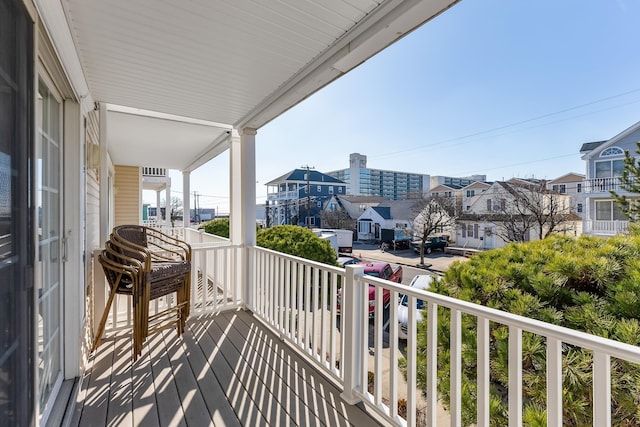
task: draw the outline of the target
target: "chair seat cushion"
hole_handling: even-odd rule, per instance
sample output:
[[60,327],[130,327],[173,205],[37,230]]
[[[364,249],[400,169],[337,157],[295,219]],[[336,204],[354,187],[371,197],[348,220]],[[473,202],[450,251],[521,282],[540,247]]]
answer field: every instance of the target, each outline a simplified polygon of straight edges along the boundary
[[184,261],[178,261],[174,262],[152,262],[151,270],[148,274],[148,281],[153,282],[158,281],[176,276],[183,275],[191,272],[191,266],[190,262]]
[[152,264],[151,272],[147,274],[147,280],[149,284],[150,299],[154,299],[163,296],[176,292],[187,285],[186,275],[190,274],[191,262],[182,261],[180,262],[158,262]]

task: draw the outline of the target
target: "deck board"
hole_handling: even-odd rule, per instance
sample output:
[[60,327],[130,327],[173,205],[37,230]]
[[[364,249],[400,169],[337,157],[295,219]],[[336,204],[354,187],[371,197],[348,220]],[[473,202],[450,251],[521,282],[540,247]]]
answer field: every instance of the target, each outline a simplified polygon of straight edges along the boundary
[[191,318],[183,337],[179,339],[173,329],[151,336],[144,345],[142,356],[131,364],[130,335],[121,333],[107,339],[95,354],[79,395],[82,399],[75,411],[74,421],[81,426],[117,425],[122,426],[256,426],[260,425],[285,426],[293,425],[318,426],[378,425],[376,419],[357,406],[346,405],[341,399],[339,391],[334,384],[266,328],[249,313],[242,311],[230,311]]

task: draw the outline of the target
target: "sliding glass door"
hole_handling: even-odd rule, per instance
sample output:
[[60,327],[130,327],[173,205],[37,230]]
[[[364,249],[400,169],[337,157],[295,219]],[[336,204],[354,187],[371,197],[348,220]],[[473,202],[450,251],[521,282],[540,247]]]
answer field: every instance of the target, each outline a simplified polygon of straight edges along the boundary
[[34,355],[34,332],[33,255],[35,251],[32,237],[33,219],[30,201],[31,165],[33,141],[33,24],[21,0],[0,0],[0,425],[26,426],[35,424]]
[[61,166],[62,160],[62,105],[58,95],[54,92],[53,85],[41,76],[38,89],[36,118],[37,124],[36,181],[35,179],[38,253],[36,272],[38,314],[37,318],[38,382],[38,394],[41,414],[47,413],[50,409],[56,393],[62,381],[62,353],[63,349],[62,304],[63,283],[62,278],[61,235],[62,225],[61,221],[62,191]]

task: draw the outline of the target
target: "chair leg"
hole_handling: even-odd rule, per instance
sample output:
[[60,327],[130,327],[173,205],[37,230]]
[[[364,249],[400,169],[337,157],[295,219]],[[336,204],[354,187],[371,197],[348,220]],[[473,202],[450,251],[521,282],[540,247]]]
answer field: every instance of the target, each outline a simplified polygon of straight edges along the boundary
[[101,340],[106,324],[106,323],[111,306],[116,294],[115,289],[116,288],[112,288],[104,311],[97,331],[94,340],[91,352],[93,352],[97,349],[100,344]]

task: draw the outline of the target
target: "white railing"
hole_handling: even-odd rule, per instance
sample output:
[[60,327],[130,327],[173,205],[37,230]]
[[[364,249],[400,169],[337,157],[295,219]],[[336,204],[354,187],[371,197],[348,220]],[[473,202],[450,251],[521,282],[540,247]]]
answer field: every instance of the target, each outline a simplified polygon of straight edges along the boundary
[[[527,332],[546,338],[547,406],[547,426],[563,426],[562,368],[563,352],[569,345],[593,352],[593,426],[610,426],[612,409],[611,390],[611,358],[640,365],[640,347],[626,344],[433,293],[415,289],[347,271],[343,297],[345,310],[344,341],[350,347],[345,348],[345,372],[344,395],[347,401],[361,401],[389,421],[401,425],[415,425],[417,409],[424,409],[427,425],[435,426],[438,403],[437,387],[438,333],[438,308],[448,309],[450,316],[450,379],[450,405],[451,425],[460,425],[462,410],[462,315],[475,317],[477,321],[477,409],[477,426],[489,426],[490,364],[489,350],[491,341],[490,322],[507,326],[509,331],[509,398],[509,425],[522,426],[523,397],[522,392],[522,333]],[[394,371],[399,351],[397,338],[398,326],[396,302],[399,293],[408,294],[408,337],[406,350],[407,370],[407,420],[398,417],[397,401],[399,380]],[[417,372],[424,368],[417,365],[417,299],[422,299],[428,308],[421,314],[427,319],[426,345],[426,408],[418,408]],[[376,305],[381,307],[383,292],[389,292],[391,299],[388,318],[389,326],[388,340],[384,339],[383,316],[377,312],[372,329],[365,307],[368,300],[368,285],[376,288]],[[368,371],[374,372],[372,392],[367,391]],[[383,384],[388,384],[390,390],[383,395]],[[382,376],[387,367],[389,378]],[[348,266],[346,270],[359,268]]]
[[318,368],[337,381],[342,382],[342,356],[343,340],[340,333],[343,329],[344,321],[338,316],[336,301],[340,284],[344,283],[346,270],[257,247],[251,247],[249,253],[251,292],[249,296],[249,308],[290,345],[298,349]]
[[583,191],[586,193],[604,193],[609,194],[609,191],[615,191],[617,192],[622,190],[621,186],[621,182],[619,177],[610,177],[608,178],[599,178],[587,179],[583,181]]
[[[192,315],[202,313],[240,307],[241,299],[238,276],[240,247],[231,245],[228,239],[189,228],[168,228],[161,231],[174,237],[189,242],[192,248],[191,307]],[[105,328],[106,333],[131,327],[133,323],[131,299],[127,296],[117,294],[112,304]],[[173,294],[153,300],[150,305],[150,316],[174,305],[176,302]],[[96,280],[95,294],[101,293],[97,299],[103,303],[108,299],[109,289],[105,280]],[[96,325],[99,321],[104,305],[94,308],[94,321]],[[102,278],[103,274],[101,266],[97,263],[95,272]]]
[[192,244],[191,295],[191,316],[209,312],[214,312],[241,307],[243,303],[240,274],[240,260],[244,249],[240,246],[234,246],[216,243]]
[[284,191],[275,193],[271,193],[267,194],[267,199],[271,201],[274,200],[296,200],[300,198],[300,194],[298,190],[294,190],[290,191]]
[[627,234],[629,231],[629,222],[620,220],[585,220],[583,232],[587,234],[604,235],[611,236],[621,234]]
[[146,177],[166,177],[167,175],[167,169],[165,168],[147,167],[143,167],[142,170],[142,175]]

